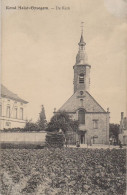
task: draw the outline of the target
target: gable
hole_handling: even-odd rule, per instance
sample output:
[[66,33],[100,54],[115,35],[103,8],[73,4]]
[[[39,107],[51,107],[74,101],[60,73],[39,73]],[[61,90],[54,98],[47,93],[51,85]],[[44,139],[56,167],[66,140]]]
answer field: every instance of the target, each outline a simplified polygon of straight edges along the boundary
[[[107,113],[106,112],[93,97],[92,97],[86,90],[82,96],[78,93],[80,92],[78,91],[72,95],[63,105],[58,111],[72,112],[76,112],[77,110],[81,108],[85,109],[86,112],[102,112],[105,113],[103,112]],[[81,105],[81,98],[83,101],[83,105]]]

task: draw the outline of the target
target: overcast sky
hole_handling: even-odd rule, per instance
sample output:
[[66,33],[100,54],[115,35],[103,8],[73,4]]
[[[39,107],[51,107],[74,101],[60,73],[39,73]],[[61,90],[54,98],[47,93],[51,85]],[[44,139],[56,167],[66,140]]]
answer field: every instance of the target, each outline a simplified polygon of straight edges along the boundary
[[[119,123],[121,110],[122,111],[126,112],[126,102],[127,97],[126,88],[127,64],[127,0],[68,0],[2,0],[2,83],[9,89],[30,103],[27,106],[27,118],[36,121],[42,105],[43,104],[45,108],[47,119],[49,120],[53,113],[54,108],[59,109],[63,104],[73,93],[73,66],[75,63],[75,58],[78,51],[78,44],[81,33],[80,23],[84,20],[84,37],[86,44],[86,50],[88,57],[88,61],[91,66],[91,81],[90,92],[91,94],[105,110],[109,107],[111,114],[111,122]],[[17,5],[28,6],[37,6],[48,7],[49,10],[36,11],[28,10],[6,10],[5,6],[19,6]],[[70,7],[70,10],[59,10],[51,9],[57,6],[63,6]]]

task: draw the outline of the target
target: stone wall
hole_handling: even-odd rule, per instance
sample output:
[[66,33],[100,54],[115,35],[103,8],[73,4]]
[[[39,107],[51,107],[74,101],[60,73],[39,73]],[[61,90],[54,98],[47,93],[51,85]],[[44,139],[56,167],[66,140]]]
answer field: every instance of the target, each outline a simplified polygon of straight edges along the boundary
[[4,143],[13,142],[17,142],[21,143],[19,142],[34,143],[41,143],[43,142],[44,144],[45,140],[46,134],[45,132],[5,132],[1,131],[0,134],[0,142],[6,142]]
[[[81,128],[82,131],[86,131],[85,136],[85,143],[90,142],[90,138],[92,143],[93,142],[97,144],[108,144],[109,142],[109,113],[86,113],[85,116],[85,123],[84,125],[80,125],[79,128]],[[93,124],[95,119],[96,120],[98,121],[98,128],[95,129]],[[75,114],[73,114],[73,119],[78,120],[78,112]]]

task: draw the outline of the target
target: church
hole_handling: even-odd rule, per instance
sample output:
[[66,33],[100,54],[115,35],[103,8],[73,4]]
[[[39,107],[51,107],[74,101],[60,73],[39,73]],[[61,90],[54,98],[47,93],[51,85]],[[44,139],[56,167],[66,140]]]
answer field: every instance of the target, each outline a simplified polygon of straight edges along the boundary
[[74,73],[74,82],[73,80],[74,88],[74,92],[72,96],[68,99],[56,113],[59,113],[60,111],[64,111],[70,115],[73,120],[78,120],[79,122],[79,127],[76,133],[75,140],[75,141],[79,140],[80,144],[94,143],[92,144],[108,144],[109,140],[109,109],[106,111],[102,108],[100,104],[91,96],[90,91],[90,73],[91,65],[88,64],[87,59],[87,55],[85,51],[85,47],[86,43],[85,44],[83,36],[83,32],[82,30],[80,41],[78,44],[79,45],[79,49],[78,53],[76,57],[76,62],[74,66],[73,65]]

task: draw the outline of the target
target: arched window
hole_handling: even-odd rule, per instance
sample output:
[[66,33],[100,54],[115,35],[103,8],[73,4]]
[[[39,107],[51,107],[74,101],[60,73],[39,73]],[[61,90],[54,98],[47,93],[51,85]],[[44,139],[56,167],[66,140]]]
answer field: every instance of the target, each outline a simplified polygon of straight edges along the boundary
[[78,115],[79,124],[85,124],[85,111],[83,110],[79,110]]
[[79,83],[84,83],[84,74],[82,72],[79,76]]

